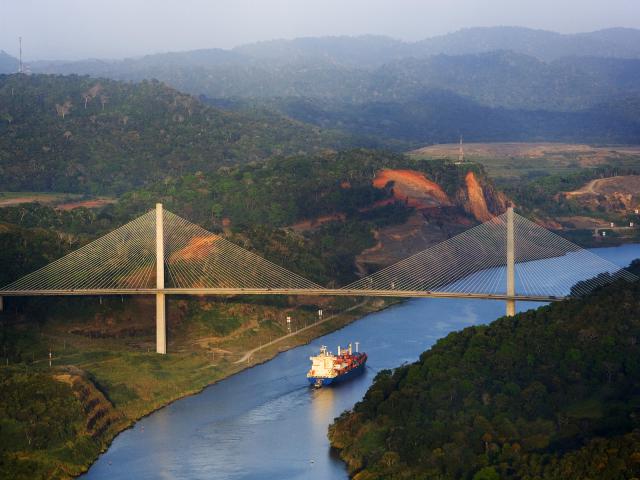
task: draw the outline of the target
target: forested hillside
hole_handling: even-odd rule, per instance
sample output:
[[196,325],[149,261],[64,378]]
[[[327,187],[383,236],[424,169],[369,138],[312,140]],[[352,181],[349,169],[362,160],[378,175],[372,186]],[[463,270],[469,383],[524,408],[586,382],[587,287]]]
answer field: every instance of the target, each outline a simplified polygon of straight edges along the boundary
[[[403,101],[434,89],[445,89],[491,107],[546,109],[555,111],[584,109],[620,95],[638,95],[640,88],[635,80],[640,72],[640,58],[570,57],[547,62],[526,54],[510,51],[506,44],[502,50],[458,55],[404,56],[390,60],[373,68],[354,66],[350,63],[334,62],[328,57],[298,54],[273,59],[244,57],[223,51],[205,51],[165,54],[156,59],[149,58],[112,64],[97,62],[49,68],[51,72],[88,74],[135,81],[156,78],[182,91],[214,98],[240,98],[267,99],[281,97],[328,99],[348,103],[379,101]],[[373,56],[377,51],[372,46],[368,53]]]
[[[630,479],[640,475],[640,370],[638,361],[640,330],[640,283],[617,283],[596,291],[587,298],[562,302],[495,321],[487,326],[471,327],[440,340],[415,363],[392,371],[381,371],[362,401],[335,421],[330,431],[331,441],[358,480],[421,478],[489,480],[506,479]],[[636,261],[631,270],[640,274],[640,264]]]
[[[520,142],[537,141],[635,144],[640,136],[640,97],[614,99],[581,111],[555,111],[495,108],[482,105],[474,101],[446,90],[430,90],[412,98],[395,101],[374,101],[356,104],[299,98],[277,99],[262,103],[291,117],[323,127],[337,126],[353,134],[386,141],[390,148],[409,148],[425,144],[446,143],[456,143],[462,135],[466,141],[483,142]],[[239,102],[231,106],[240,110],[256,103]]]
[[103,193],[118,193],[153,182],[199,171],[210,172],[224,165],[263,160],[271,156],[315,151],[347,144],[347,137],[302,124],[265,111],[234,113],[204,105],[191,96],[180,93],[156,81],[133,84],[77,76],[11,75],[0,77],[0,190],[55,191]]
[[376,36],[304,38],[263,42],[241,46],[231,50],[216,49],[166,53],[119,61],[39,62],[32,66],[35,71],[51,73],[77,73],[133,81],[155,78],[190,94],[206,97],[212,105],[239,112],[264,108],[325,128],[338,129],[367,137],[367,145],[406,149],[422,144],[453,142],[461,135],[473,141],[560,141],[595,143],[637,143],[640,133],[638,103],[640,88],[637,79],[640,75],[640,31],[632,29],[614,29],[571,35],[512,27],[469,29],[412,43]]
[[[166,208],[212,231],[225,232],[232,240],[265,256],[271,260],[318,282],[344,284],[355,279],[355,257],[363,250],[375,245],[374,231],[387,225],[403,223],[414,210],[405,200],[394,197],[393,182],[377,187],[372,183],[382,169],[412,169],[438,184],[456,202],[446,208],[452,214],[451,223],[462,217],[466,223],[478,221],[470,213],[473,209],[468,203],[466,176],[471,171],[488,196],[497,195],[490,180],[479,165],[458,166],[442,161],[425,162],[394,154],[367,150],[351,150],[342,152],[274,158],[256,164],[220,168],[213,172],[197,172],[149,183],[146,187],[128,192],[120,196],[118,203],[95,210],[80,208],[66,211],[35,204],[28,204],[0,209],[0,240],[5,247],[0,253],[0,265],[7,265],[0,272],[0,284],[4,284],[59,256],[62,250],[74,248],[121,225],[152,208],[156,202],[162,202]],[[307,220],[312,227],[300,232],[294,225]],[[496,214],[496,199],[488,197],[486,201]],[[59,235],[52,235],[47,229],[55,230]],[[30,257],[31,249],[39,254]]]

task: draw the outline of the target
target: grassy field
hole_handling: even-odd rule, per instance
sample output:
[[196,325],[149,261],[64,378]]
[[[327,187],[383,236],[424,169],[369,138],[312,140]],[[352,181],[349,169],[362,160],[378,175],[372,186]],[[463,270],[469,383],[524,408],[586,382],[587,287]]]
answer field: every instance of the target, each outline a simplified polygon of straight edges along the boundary
[[12,192],[4,191],[0,193],[0,208],[5,207],[14,206],[27,203],[39,203],[54,206],[57,208],[67,210],[79,207],[94,208],[98,208],[108,204],[117,202],[114,198],[108,197],[88,197],[85,195],[66,193],[46,192]]
[[[518,179],[530,179],[547,175],[563,175],[575,173],[581,170],[609,165],[621,168],[638,166],[640,162],[640,146],[596,146],[556,143],[472,143],[464,145],[464,160],[480,163],[485,167],[490,176],[498,181]],[[446,159],[457,161],[459,153],[459,144],[446,144],[425,147],[408,153],[411,157],[422,159]]]

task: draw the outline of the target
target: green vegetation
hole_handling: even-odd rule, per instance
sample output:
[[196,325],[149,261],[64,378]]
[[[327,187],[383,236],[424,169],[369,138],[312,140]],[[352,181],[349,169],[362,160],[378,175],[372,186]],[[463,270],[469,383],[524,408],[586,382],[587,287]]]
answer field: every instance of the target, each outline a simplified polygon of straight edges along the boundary
[[[1,368],[0,373],[0,469],[3,478],[30,478],[34,479],[57,478],[81,471],[84,455],[95,456],[100,452],[101,439],[93,437],[86,430],[86,416],[81,402],[73,393],[72,386],[56,380],[50,375],[38,372],[28,372],[18,368]],[[17,452],[42,452],[46,450],[51,453],[45,457],[37,454],[18,455]]]
[[[154,354],[154,307],[148,298],[73,298],[5,299],[6,311],[0,315],[0,353],[9,366],[2,369],[17,396],[28,395],[30,386],[44,378],[52,385],[47,394],[55,405],[81,405],[82,417],[63,431],[44,432],[52,438],[60,438],[63,446],[11,444],[11,435],[24,435],[28,425],[22,423],[18,407],[4,414],[12,429],[0,428],[0,444],[5,445],[0,461],[13,478],[65,478],[85,469],[115,433],[156,408],[246,367],[235,363],[245,352],[287,334],[286,315],[293,316],[293,330],[315,323],[319,304],[328,315],[353,306],[356,300],[343,299],[294,301],[286,298],[246,299],[172,298],[168,304],[170,354],[161,358]],[[162,201],[167,208],[225,236],[275,262],[325,284],[343,284],[355,278],[354,256],[374,244],[373,229],[404,221],[413,210],[402,203],[376,202],[391,198],[391,188],[375,189],[370,183],[381,168],[414,168],[426,173],[453,196],[463,184],[465,171],[445,162],[422,162],[389,153],[355,150],[345,152],[275,158],[247,165],[226,167],[150,183],[146,187],[123,194],[117,203],[96,209],[78,208],[67,211],[35,203],[0,208],[0,279],[3,285],[57,258],[151,208],[156,201]],[[327,332],[385,303],[374,302],[255,354],[250,363],[267,359],[278,351]],[[334,220],[300,230],[288,226],[327,215]],[[84,390],[99,398],[97,410],[84,408]],[[95,431],[92,417],[109,419]],[[482,182],[489,184],[480,167],[473,167]],[[53,351],[53,368],[48,367],[48,351]]]
[[[104,297],[101,302],[96,298],[50,300],[41,302],[7,301],[8,311],[0,315],[0,351],[3,357],[0,372],[0,477],[14,480],[49,479],[66,479],[85,471],[116,434],[143,416],[172,401],[195,392],[244,368],[272,357],[279,351],[305,342],[335,329],[384,304],[379,303],[361,307],[295,337],[258,352],[245,363],[235,363],[247,351],[287,333],[286,315],[293,315],[293,330],[315,322],[317,306],[291,303],[286,298],[246,299],[172,298],[169,302],[169,354],[160,356],[155,353],[154,304],[147,299],[125,299]],[[323,305],[328,315],[354,304],[351,300],[342,299]],[[48,351],[53,351],[53,367],[48,366]]]
[[[404,201],[391,201],[393,184],[377,189],[371,182],[382,168],[417,169],[439,184],[455,203],[450,212],[465,218],[465,174],[472,169],[485,191],[496,193],[481,164],[458,166],[443,160],[424,161],[382,151],[333,149],[354,144],[352,137],[333,131],[334,125],[395,148],[431,140],[457,139],[460,131],[477,130],[477,138],[501,139],[551,135],[596,135],[604,141],[637,138],[637,103],[599,107],[587,112],[542,112],[507,110],[490,101],[492,76],[488,75],[479,92],[433,90],[442,79],[425,78],[426,61],[408,61],[369,72],[337,65],[258,63],[236,69],[222,81],[198,62],[232,62],[235,54],[169,54],[156,66],[152,58],[134,73],[140,79],[172,74],[171,81],[191,83],[193,93],[209,93],[201,87],[212,79],[223,90],[216,102],[237,112],[215,108],[151,79],[134,84],[78,76],[20,75],[0,76],[0,190],[66,192],[60,195],[114,195],[119,202],[97,208],[77,208],[67,211],[32,202],[0,209],[0,286],[46,264],[151,209],[159,200],[170,210],[320,284],[343,285],[356,278],[355,256],[375,244],[376,229],[405,222],[414,212]],[[295,329],[314,322],[319,303],[327,313],[353,307],[355,300],[263,298],[172,298],[169,302],[169,356],[154,355],[153,304],[146,298],[8,299],[6,312],[0,314],[0,348],[5,365],[0,370],[0,465],[10,478],[65,478],[83,471],[117,432],[156,408],[244,368],[235,363],[245,352],[286,334],[285,315],[293,313]],[[488,405],[471,394],[480,375],[456,384],[434,383],[433,401],[462,403],[474,416],[447,417],[448,408],[423,414],[410,431],[385,429],[398,419],[390,415],[382,426],[359,433],[366,453],[358,456],[375,470],[434,459],[418,449],[418,430],[436,414],[438,434],[466,432],[470,448],[461,454],[465,440],[437,437],[445,446],[435,461],[437,468],[453,459],[479,479],[503,475],[502,463],[494,462],[495,444],[508,456],[518,443],[522,455],[512,468],[539,468],[542,454],[565,470],[572,459],[595,459],[610,447],[589,436],[615,408],[618,421],[627,410],[619,402],[617,362],[609,360],[607,388],[575,387],[569,394],[585,393],[584,402],[568,402],[568,393],[551,400],[567,400],[566,421],[554,430],[547,410],[527,412],[505,427],[494,406],[512,413],[525,390],[536,410],[555,384],[556,348],[528,362],[526,373],[545,365],[536,385],[487,383]],[[531,193],[521,184],[510,185],[510,192],[525,206],[551,208],[545,196],[559,189],[564,180],[531,176]],[[278,351],[330,330],[383,303],[371,303],[276,346],[259,351],[249,362],[264,360]],[[376,385],[402,386],[434,370],[411,367],[381,374]],[[488,328],[465,331],[462,338],[480,337],[478,350],[466,359],[473,368],[492,364],[482,357],[492,346]],[[569,366],[556,375],[601,375],[585,362],[587,347],[568,357]],[[442,74],[466,70],[475,58],[429,60],[448,67]],[[631,451],[636,435],[619,428],[614,441],[621,452]],[[260,85],[260,102],[232,99],[235,91]],[[531,446],[567,440],[567,455],[558,456]],[[622,92],[635,63],[614,62],[625,67],[614,83]],[[473,437],[477,415],[479,428],[491,436],[479,448]],[[513,57],[499,54],[486,56],[494,67]],[[511,99],[539,85],[510,88]],[[388,402],[375,388],[365,402]],[[382,95],[373,95],[371,80],[386,85]],[[502,336],[520,328],[503,319]],[[536,337],[533,320],[530,337],[544,342],[554,336]],[[571,318],[577,303],[570,303],[563,318]],[[395,441],[379,451],[390,431]],[[532,64],[518,57],[513,69]],[[616,348],[623,331],[618,329],[612,336]],[[454,336],[440,343],[441,350],[456,341]],[[419,79],[419,87],[396,96]],[[303,100],[291,85],[313,98]],[[498,358],[514,354],[511,345]],[[578,66],[596,73],[600,66]],[[53,351],[53,367],[48,366],[48,353]],[[274,111],[314,124],[306,125]],[[459,371],[448,372],[452,383]],[[574,429],[585,435],[576,441]],[[527,66],[519,75],[531,76]]]
[[[415,478],[464,479],[626,479],[640,475],[640,424],[638,418],[640,403],[640,371],[638,364],[640,329],[640,284],[619,283],[597,290],[585,299],[566,301],[498,320],[487,326],[471,327],[440,340],[415,363],[392,371],[381,371],[362,401],[338,418],[330,430],[331,441],[358,480]],[[640,274],[640,264],[637,260],[631,269]]]
[[86,61],[38,66],[39,71],[55,73],[79,73],[132,81],[156,78],[182,91],[204,96],[222,109],[254,112],[268,109],[323,128],[337,128],[366,139],[368,146],[380,145],[397,148],[456,141],[461,133],[470,141],[568,141],[612,143],[637,143],[640,133],[638,119],[640,91],[637,80],[640,73],[640,55],[637,30],[612,30],[572,36],[514,28],[467,30],[414,43],[407,43],[383,37],[369,36],[354,38],[309,38],[268,42],[238,47],[232,51],[210,50],[162,54],[114,62]]
[[422,172],[453,196],[463,183],[465,174],[470,170],[474,171],[486,185],[491,183],[479,164],[461,168],[444,161],[424,162],[388,152],[360,149],[337,152],[329,152],[313,156],[295,156],[271,159],[265,162],[234,168],[223,168],[212,174],[199,174],[184,176],[174,181],[163,182],[123,196],[117,208],[132,210],[146,208],[156,198],[161,199],[167,208],[207,226],[221,228],[221,218],[228,218],[232,225],[241,229],[251,225],[268,225],[274,227],[290,225],[298,221],[339,213],[351,218],[376,218],[368,212],[374,210],[384,217],[390,217],[395,211],[372,207],[376,201],[391,198],[390,189],[376,189],[371,182],[382,168],[407,168]]
[[243,163],[265,159],[272,155],[315,151],[347,143],[343,135],[322,132],[316,129],[268,112],[232,113],[206,106],[193,97],[177,92],[154,80],[133,84],[77,76],[9,75],[0,77],[0,189],[95,193],[119,193],[155,181],[162,181],[188,173],[216,171],[222,164]]
[[[268,42],[239,47],[233,51],[211,50],[153,55],[119,62],[73,62],[61,65],[40,65],[44,72],[85,74],[137,81],[156,78],[183,91],[218,99],[257,98],[306,98],[347,101],[356,104],[374,101],[408,100],[432,90],[444,89],[493,107],[554,110],[584,109],[604,98],[614,98],[621,94],[638,95],[639,91],[635,81],[640,63],[638,50],[620,55],[613,52],[623,50],[611,45],[607,48],[593,38],[590,47],[585,47],[586,35],[570,49],[581,53],[558,54],[566,45],[566,39],[551,33],[512,29],[481,29],[474,32],[459,32],[446,37],[410,44],[383,37],[333,38],[313,38]],[[542,44],[532,45],[532,35],[550,36]],[[630,31],[631,42],[638,42],[638,31]],[[442,45],[456,37],[462,44]]]
[[56,233],[40,228],[27,229],[0,223],[0,285],[4,286],[17,278],[59,258],[67,251],[68,247]]
[[[610,144],[637,143],[640,133],[638,114],[640,107],[637,97],[631,96],[622,100],[612,98],[576,111],[562,111],[517,107],[491,106],[445,87],[423,88],[409,97],[398,94],[397,98],[379,99],[374,96],[365,101],[357,102],[311,98],[278,98],[258,102],[298,120],[314,124],[324,128],[339,124],[343,130],[362,137],[373,138],[391,147],[408,149],[430,144],[457,142],[461,133],[466,141],[481,142],[515,142],[538,141],[597,143]],[[464,78],[476,78],[472,68],[460,75]],[[502,94],[487,91],[487,95],[502,99]],[[520,98],[516,92],[506,92],[504,96]],[[240,112],[244,105],[256,102],[239,102]],[[414,80],[418,82],[421,77],[417,73]],[[490,79],[499,83],[496,72],[496,78]],[[474,85],[464,86],[472,89]]]
[[[355,258],[362,250],[375,245],[373,231],[387,225],[403,223],[413,210],[402,202],[381,205],[376,202],[392,198],[391,188],[381,189],[372,187],[372,181],[382,168],[406,168],[420,170],[440,185],[453,199],[464,184],[464,177],[469,168],[474,171],[483,185],[493,188],[479,164],[461,168],[443,161],[424,162],[396,154],[366,150],[351,150],[344,152],[270,159],[263,162],[234,167],[223,167],[212,173],[197,173],[150,184],[145,188],[123,194],[116,204],[97,209],[80,208],[64,211],[37,204],[24,204],[0,209],[0,222],[5,222],[4,229],[0,228],[0,241],[6,246],[0,253],[0,264],[6,264],[7,269],[0,274],[3,285],[61,255],[119,226],[150,209],[159,200],[167,209],[215,232],[226,230],[232,241],[259,253],[269,259],[320,283],[346,284],[355,278]],[[311,221],[327,216],[332,221],[299,231],[291,227],[302,221]]]

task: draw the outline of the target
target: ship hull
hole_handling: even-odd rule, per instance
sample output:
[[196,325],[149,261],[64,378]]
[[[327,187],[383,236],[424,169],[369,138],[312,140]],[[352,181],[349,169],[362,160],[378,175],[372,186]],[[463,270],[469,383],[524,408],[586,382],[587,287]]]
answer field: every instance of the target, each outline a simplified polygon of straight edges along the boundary
[[364,370],[366,363],[366,359],[363,363],[345,373],[342,374],[335,377],[315,377],[313,376],[307,377],[310,385],[319,387],[326,386],[342,382],[349,379],[361,374]]

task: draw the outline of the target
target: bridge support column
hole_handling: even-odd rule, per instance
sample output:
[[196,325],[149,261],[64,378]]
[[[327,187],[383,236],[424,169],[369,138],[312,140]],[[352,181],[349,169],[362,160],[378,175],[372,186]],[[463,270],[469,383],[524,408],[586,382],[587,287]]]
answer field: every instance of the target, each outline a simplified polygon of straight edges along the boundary
[[157,353],[162,354],[166,354],[166,301],[164,293],[156,293],[156,335]]
[[162,204],[157,203],[156,206],[156,287],[158,291],[156,294],[156,350],[158,354],[166,354],[166,301],[164,291],[164,244],[163,221],[163,211]]
[[1,313],[4,309],[4,300],[2,296],[0,296],[0,311]]
[[[515,296],[515,249],[514,216],[513,207],[509,207],[507,210],[507,257],[506,266],[507,288],[507,295],[511,296]],[[511,316],[515,315],[516,307],[516,301],[512,299],[510,300],[506,300],[506,315]]]

